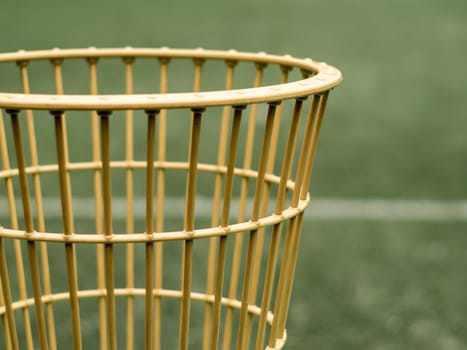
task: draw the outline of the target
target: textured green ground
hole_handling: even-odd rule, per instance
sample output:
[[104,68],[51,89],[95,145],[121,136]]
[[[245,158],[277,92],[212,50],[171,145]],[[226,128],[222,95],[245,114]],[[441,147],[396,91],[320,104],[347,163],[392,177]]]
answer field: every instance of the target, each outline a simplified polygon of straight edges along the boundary
[[[0,14],[0,51],[5,52],[21,49],[140,46],[145,47],[196,47],[258,51],[324,60],[342,69],[345,82],[332,93],[320,144],[313,182],[313,194],[318,197],[381,198],[465,199],[467,171],[465,134],[467,127],[465,94],[467,79],[465,60],[467,56],[467,2],[460,0],[381,0],[344,0],[158,1],[84,1],[68,2],[47,0],[27,3],[4,2]],[[289,325],[289,349],[438,349],[455,350],[467,348],[466,309],[465,292],[467,288],[466,271],[466,222],[429,223],[425,222],[329,221],[305,223],[302,251]]]

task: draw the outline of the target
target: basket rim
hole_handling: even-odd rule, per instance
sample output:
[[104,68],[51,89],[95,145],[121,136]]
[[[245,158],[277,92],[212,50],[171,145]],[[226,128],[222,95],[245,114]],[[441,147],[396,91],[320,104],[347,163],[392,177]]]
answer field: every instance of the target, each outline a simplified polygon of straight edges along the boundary
[[0,92],[0,108],[11,109],[79,110],[105,110],[142,109],[151,110],[181,108],[201,109],[207,107],[231,105],[246,105],[254,103],[271,103],[287,99],[307,97],[312,94],[322,93],[335,87],[342,81],[342,74],[338,69],[326,63],[315,61],[309,58],[301,59],[286,55],[282,56],[267,54],[263,52],[251,53],[232,50],[179,49],[159,48],[108,48],[100,49],[91,47],[86,49],[58,49],[30,51],[21,50],[13,53],[0,53],[0,63],[9,62],[23,63],[32,60],[43,60],[60,61],[66,58],[78,58],[93,59],[114,57],[127,58],[153,58],[164,59],[178,58],[207,60],[208,59],[232,61],[248,61],[259,64],[276,64],[286,68],[292,67],[313,73],[311,77],[287,83],[240,89],[193,92],[162,93],[142,94],[108,94],[104,95],[76,94],[65,95],[51,94],[31,94]]

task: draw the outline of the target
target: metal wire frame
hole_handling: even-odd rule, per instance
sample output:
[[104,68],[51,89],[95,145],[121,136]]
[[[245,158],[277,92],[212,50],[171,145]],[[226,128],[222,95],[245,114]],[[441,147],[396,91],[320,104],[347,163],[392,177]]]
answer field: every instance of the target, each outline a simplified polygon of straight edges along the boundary
[[[54,50],[0,54],[0,63],[16,62],[20,71],[22,91],[17,93],[0,93],[0,153],[2,161],[0,176],[6,185],[1,199],[8,203],[10,224],[0,226],[0,313],[5,349],[53,349],[69,347],[70,343],[62,344],[58,335],[56,311],[64,300],[69,304],[71,342],[75,350],[84,348],[82,303],[86,299],[96,299],[100,349],[117,349],[123,339],[128,350],[143,344],[145,349],[161,349],[164,345],[164,303],[171,299],[179,300],[178,349],[185,350],[193,343],[189,334],[194,332],[192,312],[194,301],[204,303],[200,340],[202,349],[281,349],[286,342],[286,321],[290,302],[304,211],[310,199],[308,193],[318,137],[330,90],[341,82],[341,72],[327,64],[284,56],[225,51],[158,49],[90,49],[80,50]],[[86,171],[91,173],[95,207],[94,229],[92,233],[80,232],[73,206],[72,184]],[[164,203],[168,190],[167,175],[173,171],[185,176],[185,203],[180,230],[167,230]],[[69,140],[72,130],[67,126],[67,115],[77,110],[90,111],[90,134],[81,136],[92,149],[89,161],[70,161]],[[171,110],[192,112],[186,161],[175,161],[170,154],[175,146],[169,142]],[[115,58],[123,59],[125,87],[124,94],[104,95],[98,93],[98,65]],[[60,233],[47,231],[47,211],[43,204],[43,177],[55,173],[62,214],[62,229]],[[89,95],[64,94],[63,63],[71,59],[86,60],[89,79]],[[158,92],[135,95],[134,62],[141,59],[153,59],[159,66]],[[52,63],[55,94],[31,94],[28,69],[34,62],[48,60]],[[125,234],[115,232],[112,211],[113,173],[124,170],[126,206]],[[174,60],[193,61],[193,92],[169,93],[169,65]],[[37,138],[42,136],[34,124],[44,119],[39,110],[48,110],[53,120],[50,137],[55,137],[56,163],[41,164]],[[197,225],[195,200],[200,194],[198,179],[202,174],[212,174],[212,216],[209,226]],[[203,140],[217,136],[203,132],[206,116],[216,112],[221,107],[216,159],[203,163],[201,149]],[[212,61],[225,61],[225,88],[220,91],[202,91],[204,65]],[[119,120],[113,116],[119,110],[125,110],[124,159],[112,159],[112,125]],[[250,88],[234,89],[235,70],[239,63],[253,65],[255,74]],[[144,185],[145,219],[143,232],[136,232],[134,206],[139,181]],[[135,150],[135,119],[146,119],[145,150]],[[51,263],[63,265],[67,278],[66,290],[56,291]],[[95,271],[83,270],[83,262],[90,257],[76,252],[83,245],[94,246],[96,253]],[[126,248],[124,286],[116,286],[120,274],[116,249],[119,244]],[[177,265],[167,258],[167,243],[181,242],[181,260]],[[279,66],[280,77],[274,85],[263,85],[266,66]],[[206,258],[206,271],[200,275],[194,260],[199,246]],[[58,261],[49,250],[53,244],[62,244],[66,261]],[[95,288],[79,288],[82,274],[95,279]],[[143,330],[138,329],[137,304],[144,299]],[[124,328],[119,321],[120,298],[126,299]],[[168,275],[178,280],[179,288],[169,288],[164,285]],[[301,80],[289,82],[289,72],[300,71]],[[193,279],[204,281],[204,290],[195,289]],[[142,261],[134,250],[144,246]],[[234,196],[238,197],[236,212],[232,210]],[[27,251],[28,263],[23,258],[23,245]],[[138,280],[137,268],[145,272]],[[138,151],[146,160],[136,160]],[[22,214],[18,214],[17,202],[22,206]],[[238,166],[241,152],[243,164]],[[4,125],[9,118],[11,127]]]

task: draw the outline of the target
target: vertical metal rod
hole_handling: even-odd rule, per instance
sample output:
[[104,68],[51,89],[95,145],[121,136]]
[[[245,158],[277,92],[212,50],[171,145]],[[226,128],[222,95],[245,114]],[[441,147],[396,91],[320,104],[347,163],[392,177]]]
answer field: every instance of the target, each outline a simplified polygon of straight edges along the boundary
[[[104,247],[105,280],[106,288],[106,300],[107,318],[108,332],[109,348],[112,350],[117,350],[117,340],[116,317],[115,292],[114,288],[115,282],[114,260],[113,253],[113,244],[105,244]],[[104,234],[106,232],[104,229]]]
[[282,309],[278,316],[278,328],[277,335],[284,336],[285,328],[288,312],[295,272],[301,234],[302,230],[303,216],[304,216],[302,211],[294,220],[295,225],[292,228],[290,234],[292,238],[289,251],[288,258],[291,258],[285,275],[286,279],[284,286],[282,306]]
[[21,197],[23,210],[23,214],[25,223],[25,229],[27,233],[33,233],[34,230],[33,225],[33,217],[30,200],[27,176],[26,171],[25,157],[23,151],[23,144],[18,115],[19,111],[15,110],[7,110],[7,113],[10,115],[14,141],[19,178]]
[[282,231],[282,221],[281,223],[274,225],[272,229],[271,239],[265,273],[263,292],[261,304],[261,311],[258,323],[258,326],[255,349],[263,349],[264,338],[268,312],[269,312],[270,303],[272,295],[274,278],[279,247],[281,231]]
[[[65,135],[63,115],[63,111],[50,111],[54,118],[58,168],[60,194],[64,235],[69,236],[73,235],[72,213],[71,200],[72,194],[71,194],[66,160],[67,160],[64,135]],[[80,318],[80,311],[78,297],[78,281],[76,263],[76,254],[74,245],[70,243],[65,243],[66,264],[68,277],[68,287],[70,295],[70,303],[73,339],[72,340],[74,349],[82,349],[82,344]]]
[[[91,111],[91,118],[92,146],[92,159],[96,166],[93,171],[94,193],[95,217],[95,226],[96,234],[103,234],[103,215],[102,192],[101,169],[102,169],[100,143],[99,117],[96,111]],[[106,307],[106,299],[105,295],[98,296],[99,324],[99,350],[107,350],[107,330]],[[101,243],[96,246],[97,274],[97,288],[100,290],[105,290],[104,252],[104,247]],[[98,58],[91,57],[87,59],[89,74],[89,87],[91,95],[98,95],[97,67]]]
[[[165,189],[165,167],[160,165],[157,170],[157,179],[156,232],[163,232],[164,228],[164,211]],[[158,160],[161,165],[166,160],[166,140],[167,118],[167,110],[161,110],[159,115],[158,132]],[[154,350],[161,350],[161,326],[162,322],[161,313],[161,297],[156,294],[154,298]],[[155,245],[155,271],[154,284],[155,288],[159,290],[163,288],[163,243],[158,241]],[[159,90],[161,94],[166,93],[168,88],[167,83],[169,58],[160,58],[160,73]]]
[[241,300],[241,304],[239,325],[237,335],[237,339],[236,350],[241,350],[247,348],[246,337],[246,327],[248,307],[248,298],[251,282],[253,261],[254,257],[254,253],[256,245],[257,239],[257,230],[251,230],[250,233],[248,242],[246,258],[245,263],[245,267]]
[[296,221],[296,217],[292,217],[289,222],[287,228],[283,251],[282,262],[278,280],[275,300],[274,307],[274,316],[273,321],[269,335],[268,346],[271,347],[275,347],[276,339],[282,337],[282,333],[279,333],[278,330],[281,317],[284,311],[283,308],[283,299],[286,281],[288,277],[286,274],[287,270],[290,251],[292,244],[293,236],[295,232]]
[[[21,243],[19,240],[13,240],[13,245],[16,264],[16,269],[18,284],[19,296],[22,301],[28,299],[26,288],[25,272],[22,254]],[[5,177],[5,183],[8,201],[11,225],[13,229],[19,229],[13,183],[12,177]],[[0,110],[0,147],[2,162],[3,170],[9,170],[11,169],[9,160],[3,116]],[[25,334],[25,338],[27,349],[33,349],[32,333],[29,309],[24,307],[23,312]],[[7,280],[6,283],[9,289],[10,284]],[[11,338],[10,329],[7,336]],[[8,326],[9,317],[6,317]],[[6,286],[2,285],[2,291]],[[6,303],[6,306],[12,306]]]
[[292,191],[291,207],[295,208],[298,207],[300,196],[301,191],[303,183],[305,176],[305,169],[309,155],[312,142],[313,130],[315,123],[317,110],[320,102],[321,97],[318,95],[313,95],[311,105],[307,122],[305,127],[299,159],[297,164],[297,168],[295,181],[295,186],[293,192]]
[[196,192],[197,170],[199,151],[199,147],[201,123],[202,109],[193,109],[192,124],[190,142],[189,159],[186,189],[184,224],[184,230],[187,232],[192,232],[195,227],[195,196]]
[[7,326],[9,334],[8,337],[11,342],[11,346],[13,350],[19,350],[19,346],[17,329],[14,314],[12,297],[11,292],[7,262],[3,240],[0,236],[0,273],[2,293],[3,293],[6,312]]
[[292,164],[294,157],[295,150],[297,139],[298,132],[304,99],[297,99],[295,103],[292,118],[285,150],[283,159],[279,186],[276,201],[275,212],[276,216],[281,214],[285,206],[287,186],[287,182],[289,178],[291,172]]
[[[237,292],[239,276],[240,275],[243,238],[242,233],[235,236],[234,251],[234,255],[232,261],[232,269],[230,277],[230,283],[228,295],[229,299],[235,299],[237,296]],[[249,169],[251,168],[256,122],[257,105],[253,104],[250,111],[245,148],[245,152],[243,165],[243,169]],[[231,346],[234,307],[227,307],[223,332],[222,350],[229,350]],[[249,177],[242,177],[241,184],[239,206],[239,211],[237,220],[239,223],[244,222],[245,218],[248,190]],[[256,63],[256,73],[254,85],[256,87],[261,86],[264,68],[267,66],[262,63]]]
[[234,114],[232,124],[230,142],[228,156],[226,177],[225,180],[223,201],[221,223],[221,227],[227,227],[229,224],[230,209],[231,205],[233,185],[235,161],[237,149],[240,126],[242,114],[242,110],[246,107],[244,106],[234,106]]
[[[224,194],[221,222],[221,226],[225,228],[229,226],[230,209],[232,196],[233,182],[234,177],[233,175],[235,164],[242,112],[245,106],[236,106],[234,109],[234,113],[231,130],[230,143],[228,150],[227,172],[225,177]],[[213,308],[213,315],[211,337],[211,349],[215,350],[218,348],[218,344],[220,324],[220,317],[222,293],[225,270],[225,261],[227,241],[227,236],[225,235],[219,237],[219,245],[218,250],[216,279],[214,292],[215,296]]]
[[157,111],[146,111],[148,120],[147,135],[147,144],[146,177],[146,234],[148,238],[145,250],[146,257],[145,310],[145,349],[149,350],[152,349],[153,341],[153,314],[154,308],[153,304],[154,268],[154,242],[150,240],[154,232],[154,210],[153,205],[154,197],[154,159],[155,133],[156,115]]
[[[5,186],[10,217],[10,222],[13,229],[18,229],[18,223],[12,178],[10,177],[5,177]],[[12,345],[11,334],[9,329],[7,312],[8,312],[7,306],[5,303],[5,299],[3,291],[4,287],[2,283],[3,278],[0,274],[0,303],[2,307],[5,307],[6,312],[2,313],[1,317],[5,338],[5,345],[8,350],[12,350]],[[10,165],[4,124],[3,119],[3,115],[0,109],[0,157],[2,160],[2,166],[3,170],[10,170]],[[31,331],[29,316],[28,312],[28,322],[25,322],[25,332]],[[6,281],[9,287],[9,280]],[[20,278],[19,274],[17,278]]]
[[[252,286],[250,290],[249,301],[250,304],[256,304],[258,285],[261,267],[262,253],[264,242],[264,229],[260,229],[258,232],[258,240],[253,267],[253,271]],[[276,151],[280,133],[283,108],[283,104],[279,104],[277,107],[276,112],[271,139],[270,151],[268,156],[266,172],[269,173],[274,173],[274,166],[276,159]],[[260,215],[265,216],[268,210],[271,184],[266,181],[264,188],[261,204]],[[281,71],[280,84],[285,84],[288,80],[288,73],[292,68],[288,66],[281,66]],[[249,338],[251,330],[252,315],[250,314],[247,320],[247,337],[246,339],[249,343]]]
[[66,131],[63,117],[64,115],[62,111],[51,111],[51,113],[54,117],[55,124],[56,138],[57,156],[59,164],[59,176],[61,200],[62,214],[64,229],[64,233],[70,235],[74,233],[73,224],[73,219],[72,198],[67,165],[67,150],[65,146],[66,141]]
[[[97,111],[100,118],[100,132],[102,168],[102,179],[104,219],[103,222],[104,234],[110,237],[113,231],[112,226],[111,186],[110,148],[110,132],[109,117],[111,112],[107,111]],[[113,263],[109,267],[107,263],[109,260],[108,252],[112,253],[112,249],[107,249],[108,243],[105,247],[106,258],[105,256],[106,263],[106,276],[108,279],[109,271],[113,271]],[[109,289],[112,289],[111,295],[113,291],[113,284],[106,283],[107,293],[108,291],[107,300],[108,307],[113,302],[109,301]],[[112,259],[110,259],[111,263]]]
[[[154,242],[149,242],[145,244],[145,257],[146,261],[145,278],[145,310],[144,349],[149,350],[153,349],[153,341],[154,335],[153,331],[154,327],[154,320],[153,316],[154,308],[153,304],[154,304],[153,290],[154,282]],[[149,231],[145,232],[149,235]]]
[[[192,124],[190,141],[189,160],[186,190],[185,217],[184,220],[184,231],[189,235],[194,231],[195,227],[195,215],[194,217],[198,158],[199,154],[199,147],[201,123],[201,119],[203,110],[198,109],[194,109],[192,115]],[[182,283],[182,297],[180,323],[179,350],[186,350],[188,346],[191,293],[192,271],[193,240],[187,238],[184,242],[183,256]]]
[[[110,127],[109,123],[110,111],[97,111],[100,117],[101,135],[101,149],[102,171],[103,204],[104,214],[104,235],[111,239],[113,233],[112,225],[111,184],[110,149]],[[116,309],[115,300],[115,271],[113,251],[113,243],[104,243],[104,249],[105,277],[106,299],[108,337],[110,350],[117,350]]]
[[263,193],[265,185],[264,179],[267,169],[267,160],[269,156],[271,142],[272,140],[272,134],[276,113],[276,108],[279,103],[269,103],[266,123],[261,152],[257,178],[255,190],[251,218],[252,221],[256,221],[259,219]]
[[32,283],[36,315],[36,319],[39,337],[39,343],[41,349],[48,349],[47,332],[44,312],[44,308],[42,300],[42,296],[40,279],[40,275],[38,259],[37,255],[36,244],[34,241],[28,241],[27,245],[27,249],[30,262],[31,281]]
[[[9,328],[8,323],[8,319],[6,313],[7,312],[3,312],[0,317],[1,319],[3,329],[4,339],[6,350],[12,350],[12,346]],[[5,311],[6,310],[3,292],[3,289],[1,285],[1,273],[0,276],[0,307],[5,308]]]
[[188,344],[190,324],[191,291],[192,277],[192,268],[193,246],[193,239],[188,239],[184,241],[183,251],[182,274],[182,296],[180,318],[179,350],[188,350]]
[[[253,282],[253,262],[255,258],[258,230],[251,230],[249,239],[244,279],[243,280],[242,301],[240,313],[240,319],[238,332],[236,349],[241,350],[246,348],[248,307],[249,302],[250,288]],[[273,103],[270,103],[268,108],[266,124],[263,139],[259,164],[252,211],[251,221],[256,222],[259,218],[261,201],[264,187],[264,178],[266,173],[267,161],[269,155],[272,133],[276,111],[277,104]]]
[[[221,166],[225,164],[226,150],[227,145],[228,129],[228,124],[230,117],[230,106],[223,107],[219,144],[217,161],[217,165]],[[219,208],[222,190],[222,185],[223,175],[217,172],[216,177],[214,199],[214,206],[218,210],[214,211],[214,207],[213,209],[211,226],[214,227],[218,225],[219,212]],[[227,61],[227,74],[226,79],[225,90],[231,90],[233,86],[233,81],[234,69],[237,62],[235,61]],[[211,241],[215,246],[215,240]]]
[[[277,147],[281,121],[282,120],[283,104],[280,104],[277,109],[276,113],[276,117],[273,129],[273,134],[271,140],[271,153],[269,154],[268,161],[267,172],[272,174],[276,158],[276,149]],[[288,79],[288,74],[292,68],[288,66],[281,66],[281,76],[279,84],[283,84],[287,83]]]
[[319,103],[316,120],[313,130],[312,137],[312,143],[309,155],[309,158],[305,172],[305,177],[303,186],[301,190],[300,199],[304,200],[306,198],[309,186],[311,180],[312,172],[318,139],[325,110],[329,94],[329,91],[326,91],[322,96]]
[[[225,163],[225,157],[227,144],[228,130],[228,124],[230,116],[230,106],[226,106],[223,108],[221,125],[219,135],[219,140],[217,160],[217,166],[223,166]],[[216,247],[218,239],[216,237],[212,237],[209,241],[208,261],[207,268],[206,290],[206,294],[210,295],[214,293],[214,281],[216,261]],[[213,203],[211,221],[211,227],[216,227],[219,223],[220,204],[221,200],[223,174],[219,172],[216,175],[214,188]],[[208,350],[211,343],[211,329],[213,310],[213,305],[208,302],[205,305],[204,331],[203,334],[203,349]],[[237,63],[238,62],[226,60],[227,70],[225,90],[229,90],[233,88],[234,69]]]
[[[52,59],[52,62],[54,69],[55,91],[57,95],[63,95],[64,91],[63,87],[62,68],[61,70],[62,64],[63,59]],[[65,145],[65,150],[66,160],[68,163],[68,154],[69,156],[68,147],[68,141],[65,137],[64,141]],[[66,117],[64,113],[63,115],[63,123],[66,129]]]
[[[64,93],[63,85],[62,72],[61,66],[63,59],[52,59],[52,63],[54,67],[54,74],[55,86],[56,94],[61,95]],[[62,120],[64,134],[63,136],[64,146],[65,162],[69,164],[69,154],[68,139],[66,131],[67,128],[66,123],[66,116],[64,111],[61,118]],[[71,182],[69,178],[67,181],[68,191],[72,192],[71,191]],[[72,215],[71,225],[71,231],[74,232],[74,220]],[[68,171],[66,177],[71,178]],[[71,214],[73,215],[73,210]]]
[[198,92],[201,90],[202,74],[202,67],[205,61],[204,59],[200,58],[195,58],[193,61],[195,66],[194,71],[193,92]]
[[[130,234],[134,232],[134,170],[130,164],[134,159],[134,133],[133,110],[127,110],[125,117],[125,159],[128,163],[125,170],[126,182],[126,233]],[[127,305],[126,348],[130,350],[134,349],[134,295],[127,295]],[[131,243],[126,243],[126,287],[129,289],[134,288],[134,245]],[[125,65],[125,74],[126,94],[133,94],[133,67],[134,57],[124,57],[123,61]]]
[[[10,115],[12,127],[17,162],[23,209],[26,233],[31,234],[34,232],[32,211],[26,171],[26,165],[23,145],[18,114],[18,110],[6,110]],[[45,349],[48,347],[47,342],[47,334],[42,299],[42,295],[40,281],[40,276],[35,241],[27,241],[27,247],[31,276],[32,285],[35,305],[37,328],[38,326],[39,341],[41,349]]]
[[[42,241],[41,246],[42,263],[43,269],[44,290],[46,294],[52,294],[48,257],[47,243]],[[56,350],[57,346],[56,341],[56,335],[53,308],[53,304],[51,302],[46,304],[46,308],[49,333],[49,345],[51,350]],[[51,61],[54,71],[55,89],[56,95],[62,95],[64,92],[63,88],[62,67],[63,59],[54,58]],[[41,189],[39,179],[39,175],[35,180],[36,198],[36,203],[38,219],[38,226],[40,231],[46,231],[45,226],[43,210]],[[28,129],[30,130],[30,139],[35,134],[32,113],[29,117],[27,110]],[[64,143],[65,163],[68,163],[68,141],[65,133],[63,136]],[[66,131],[66,117],[64,113],[62,116],[63,130]],[[33,165],[37,162],[34,155],[35,152],[31,151],[31,161]],[[68,190],[71,194],[71,182],[68,177]],[[30,143],[35,144],[35,138],[32,138]],[[69,177],[69,173],[67,171],[65,176]],[[74,231],[72,222],[72,226],[71,230]]]

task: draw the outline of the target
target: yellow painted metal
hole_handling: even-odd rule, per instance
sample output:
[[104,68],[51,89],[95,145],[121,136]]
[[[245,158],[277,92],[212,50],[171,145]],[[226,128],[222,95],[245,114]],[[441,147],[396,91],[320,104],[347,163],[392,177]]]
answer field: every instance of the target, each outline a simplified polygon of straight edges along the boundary
[[[5,205],[9,219],[0,225],[0,318],[4,348],[79,349],[98,345],[100,350],[115,349],[124,343],[126,348],[165,349],[168,343],[166,333],[178,338],[171,345],[187,350],[196,338],[203,350],[282,349],[287,339],[286,324],[298,254],[304,211],[310,201],[309,190],[317,143],[330,91],[343,80],[339,70],[322,62],[285,56],[229,51],[129,48],[119,49],[61,49],[0,54],[0,65],[14,62],[19,67],[21,92],[0,92],[0,178],[5,183],[0,195],[0,204]],[[124,91],[120,94],[101,94],[98,89],[100,70],[120,58]],[[32,67],[39,61],[52,62],[53,94],[33,90]],[[67,79],[66,65],[71,60],[85,62],[84,83],[90,84],[87,94],[68,94],[74,81]],[[93,196],[93,224],[84,226],[75,203],[84,180]],[[146,93],[133,93],[140,82],[137,67],[140,60],[154,62],[154,71],[144,73],[156,87]],[[224,88],[220,90],[202,90],[208,81],[218,79],[219,71],[210,69],[215,62],[224,62]],[[56,217],[47,206],[45,186],[46,182],[60,206],[61,229],[57,230]],[[126,204],[123,233],[113,208],[122,188]],[[95,301],[95,339],[89,339],[88,314],[81,311],[91,300]],[[198,200],[211,203],[210,224],[197,216]],[[179,76],[171,68],[173,62],[185,64],[192,76]],[[176,210],[166,204],[173,194],[182,198],[185,207]],[[68,148],[77,149],[77,138],[89,152],[76,159]],[[189,79],[191,91],[171,92],[176,83]],[[79,119],[89,133],[76,136],[72,127]],[[123,144],[124,154],[117,155],[112,151],[115,143]],[[251,85],[237,89],[236,82],[250,78]],[[64,328],[72,337],[64,343],[62,335]],[[56,312],[69,314],[69,319],[59,320]],[[174,307],[178,304],[178,316],[166,311]],[[56,141],[44,149],[44,138]],[[181,159],[180,150],[187,145],[186,157]],[[56,188],[49,187],[51,177],[56,179]],[[189,141],[182,138],[185,129],[189,130]],[[68,278],[64,285],[56,271]],[[137,134],[142,124],[146,135]],[[23,259],[23,250],[28,254],[28,264]],[[119,113],[124,113],[124,123],[120,122]],[[124,129],[123,137],[114,131]]]

